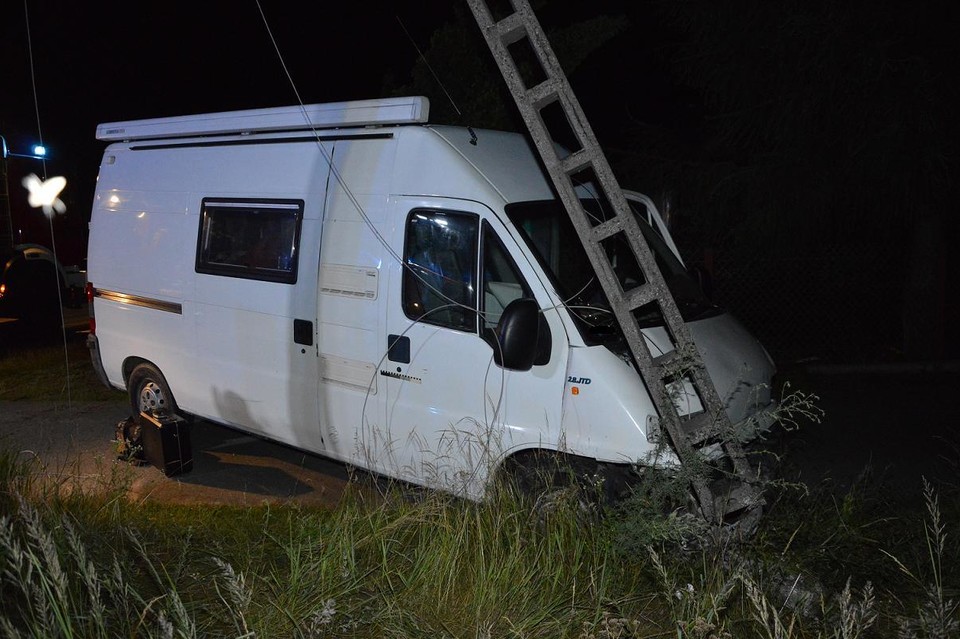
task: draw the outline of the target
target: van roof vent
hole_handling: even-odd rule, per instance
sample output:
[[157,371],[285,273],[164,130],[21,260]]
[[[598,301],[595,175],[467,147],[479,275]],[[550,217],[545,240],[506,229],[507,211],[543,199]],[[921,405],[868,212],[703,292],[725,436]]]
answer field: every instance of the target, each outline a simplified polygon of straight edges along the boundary
[[427,123],[429,111],[429,100],[425,96],[406,97],[270,108],[104,123],[97,126],[97,140],[112,141],[169,138],[279,131],[290,131],[383,125]]

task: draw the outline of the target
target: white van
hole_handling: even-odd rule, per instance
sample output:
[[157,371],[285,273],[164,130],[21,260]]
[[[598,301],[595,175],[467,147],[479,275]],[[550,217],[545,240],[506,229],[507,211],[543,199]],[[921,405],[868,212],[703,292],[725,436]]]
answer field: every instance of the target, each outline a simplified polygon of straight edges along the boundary
[[[102,124],[97,139],[110,142],[101,164],[91,220],[88,262],[93,327],[89,342],[94,363],[106,384],[129,392],[133,413],[166,411],[195,416],[403,480],[481,499],[506,460],[523,460],[547,450],[603,472],[650,460],[657,436],[656,412],[576,234],[526,138],[520,134],[427,125],[428,100],[415,97],[241,111]],[[628,193],[718,390],[733,422],[756,418],[772,406],[769,385],[775,367],[761,345],[734,318],[707,301],[687,273],[672,239],[649,198]],[[668,348],[665,330],[653,322],[644,332],[653,350]]]

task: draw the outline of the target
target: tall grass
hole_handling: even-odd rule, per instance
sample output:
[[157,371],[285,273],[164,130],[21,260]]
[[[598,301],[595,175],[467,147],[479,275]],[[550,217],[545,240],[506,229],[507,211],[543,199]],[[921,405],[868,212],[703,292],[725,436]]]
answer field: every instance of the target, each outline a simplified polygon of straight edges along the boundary
[[6,446],[4,441],[0,437],[0,514],[10,511],[16,504],[17,496],[30,492],[33,483],[34,473],[34,464],[38,464],[36,458],[16,452]]
[[[505,488],[481,504],[427,491],[416,499],[398,485],[376,493],[352,484],[336,507],[327,511],[285,506],[251,508],[170,506],[128,501],[124,473],[106,472],[97,488],[80,485],[65,492],[35,459],[6,451],[0,442],[0,637],[563,637],[595,639],[674,637],[678,639],[802,638],[845,639],[897,636],[901,639],[959,637],[960,621],[950,566],[960,555],[950,535],[958,505],[944,516],[936,487],[924,483],[922,531],[908,510],[887,500],[888,492],[869,471],[844,495],[786,490],[770,495],[769,510],[755,535],[746,539],[717,535],[704,521],[663,510],[663,505],[687,490],[687,482],[653,473],[644,476],[645,488],[600,517],[585,515],[576,491],[555,493],[557,499],[546,512]],[[35,383],[15,374],[52,355],[22,352],[0,360],[0,398],[58,399],[64,382],[55,371]],[[71,359],[94,389],[89,360]],[[124,401],[123,394],[101,389],[86,396]]]
[[264,577],[275,605],[274,623],[289,622],[290,628],[315,637],[347,632],[378,632],[386,628],[395,636],[482,635],[567,636],[596,616],[610,598],[611,574],[614,570],[598,526],[581,527],[576,518],[554,512],[546,523],[538,523],[533,513],[505,495],[493,503],[477,504],[436,495],[414,503],[392,494],[375,506],[354,494],[329,516],[306,515],[312,523],[304,527],[302,520],[283,537],[272,539],[284,553],[285,562]]
[[[68,637],[91,636],[423,636],[573,636],[602,617],[618,594],[617,573],[600,525],[587,525],[559,508],[544,520],[505,493],[495,502],[478,504],[436,494],[415,502],[391,490],[384,500],[353,489],[334,511],[223,508],[215,515],[184,508],[168,510],[157,506],[99,508],[90,495],[32,499],[17,492],[15,481],[5,487],[12,498],[0,521],[0,629],[4,636]],[[183,517],[196,519],[183,527]]]
[[931,483],[924,477],[923,484],[924,501],[928,515],[923,530],[926,549],[926,564],[923,568],[911,569],[893,554],[886,553],[922,594],[918,603],[912,611],[898,618],[900,639],[943,639],[960,636],[960,605],[948,596],[945,581],[945,570],[952,572],[951,568],[944,565],[947,555],[947,526],[942,517],[938,495]]
[[[667,536],[636,553],[620,547],[614,512],[602,518],[584,518],[575,499],[558,505],[545,516],[506,490],[482,505],[434,493],[413,500],[398,487],[381,496],[352,485],[336,508],[326,510],[291,507],[194,507],[118,502],[116,497],[72,492],[66,496],[37,489],[34,464],[5,454],[0,459],[0,637],[564,637],[594,639],[671,637],[704,639],[781,638],[956,637],[958,619],[947,566],[957,555],[948,542],[949,520],[943,516],[932,484],[924,492],[927,562],[909,570],[911,563],[874,549],[877,562],[894,565],[902,579],[875,588],[870,580],[854,574],[834,591],[828,582],[810,590],[817,606],[795,606],[783,582],[798,588],[799,576],[809,576],[795,534],[790,544],[775,548],[776,531],[766,530],[745,542],[684,548]],[[794,565],[797,579],[784,578],[770,566]]]

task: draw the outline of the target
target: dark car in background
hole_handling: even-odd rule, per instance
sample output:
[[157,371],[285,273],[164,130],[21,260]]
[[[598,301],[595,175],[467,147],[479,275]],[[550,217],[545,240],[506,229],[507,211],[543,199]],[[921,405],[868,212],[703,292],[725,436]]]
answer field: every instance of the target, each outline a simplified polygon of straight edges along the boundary
[[75,307],[80,306],[84,299],[85,272],[77,267],[64,268],[48,248],[34,244],[22,244],[0,252],[0,318],[15,319],[20,329],[32,332],[45,332],[59,329],[61,325],[61,305]]

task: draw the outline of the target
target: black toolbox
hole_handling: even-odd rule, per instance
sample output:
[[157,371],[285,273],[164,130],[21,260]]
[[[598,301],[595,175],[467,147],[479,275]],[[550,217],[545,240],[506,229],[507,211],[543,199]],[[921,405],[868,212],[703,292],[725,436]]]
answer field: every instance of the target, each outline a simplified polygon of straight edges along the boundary
[[178,416],[172,415],[157,416],[143,412],[139,415],[143,454],[147,462],[161,470],[167,477],[191,471],[193,465],[193,461],[188,422]]

